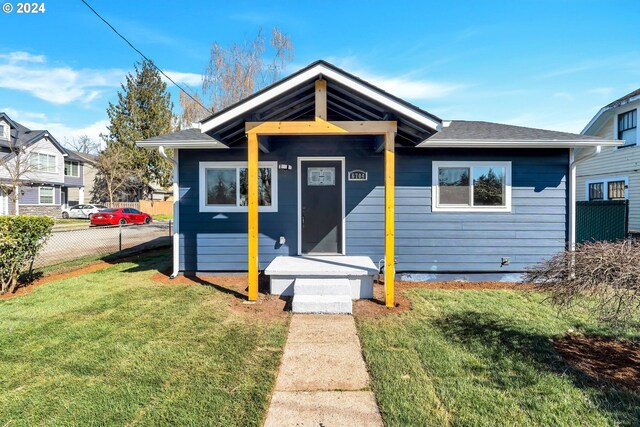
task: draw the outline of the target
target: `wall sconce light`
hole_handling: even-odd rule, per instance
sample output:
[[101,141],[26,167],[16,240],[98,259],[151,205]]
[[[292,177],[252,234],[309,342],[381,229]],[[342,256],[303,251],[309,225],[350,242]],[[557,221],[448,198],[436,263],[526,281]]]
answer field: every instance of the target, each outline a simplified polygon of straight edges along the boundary
[[292,170],[292,166],[291,165],[283,164],[279,164],[278,167],[278,169],[285,170]]

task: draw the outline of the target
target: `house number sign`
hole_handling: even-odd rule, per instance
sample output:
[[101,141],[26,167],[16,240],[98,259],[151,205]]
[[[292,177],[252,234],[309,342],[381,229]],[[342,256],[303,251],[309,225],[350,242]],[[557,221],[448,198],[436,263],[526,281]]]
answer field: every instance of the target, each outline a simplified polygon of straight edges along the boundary
[[351,181],[367,181],[368,177],[368,173],[362,170],[353,170],[348,172],[348,180]]

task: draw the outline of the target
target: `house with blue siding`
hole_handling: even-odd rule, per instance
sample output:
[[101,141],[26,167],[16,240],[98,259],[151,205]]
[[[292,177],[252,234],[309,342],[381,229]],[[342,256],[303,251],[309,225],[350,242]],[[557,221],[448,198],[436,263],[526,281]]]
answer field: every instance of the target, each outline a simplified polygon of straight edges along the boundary
[[261,91],[201,121],[200,127],[141,141],[138,145],[151,149],[173,149],[175,230],[173,273],[248,272],[249,300],[257,297],[258,274],[269,275],[271,293],[294,296],[293,311],[323,311],[320,302],[341,312],[350,312],[350,299],[371,297],[374,279],[380,271],[384,276],[386,304],[394,306],[394,278],[429,280],[496,280],[517,278],[527,267],[574,245],[575,164],[596,152],[599,146],[617,146],[618,140],[477,121],[446,121],[326,62],[318,61]]
[[93,161],[91,156],[75,152],[64,147],[46,130],[32,130],[13,120],[6,113],[0,112],[0,216],[14,213],[60,217],[62,209],[70,205],[84,203],[85,191],[85,169],[92,167]]

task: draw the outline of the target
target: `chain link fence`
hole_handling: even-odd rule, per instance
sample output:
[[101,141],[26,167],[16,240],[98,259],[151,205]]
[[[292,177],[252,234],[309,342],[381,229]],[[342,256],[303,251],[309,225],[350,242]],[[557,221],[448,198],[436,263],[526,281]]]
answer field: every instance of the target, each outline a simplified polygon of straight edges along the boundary
[[616,200],[612,201],[578,201],[576,204],[576,239],[577,243],[597,241],[608,241],[613,242],[627,238],[628,233],[629,211],[628,200]]
[[138,225],[126,225],[87,227],[75,229],[62,229],[54,230],[50,237],[33,262],[33,268],[37,269],[50,266],[69,261],[91,256],[109,255],[124,251],[128,252],[169,245],[171,241],[172,221],[167,222],[154,222],[150,224]]

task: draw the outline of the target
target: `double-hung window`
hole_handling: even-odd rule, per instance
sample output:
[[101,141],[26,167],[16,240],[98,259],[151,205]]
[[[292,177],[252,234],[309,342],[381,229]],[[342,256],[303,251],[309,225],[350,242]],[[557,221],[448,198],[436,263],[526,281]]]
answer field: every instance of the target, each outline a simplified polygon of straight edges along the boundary
[[65,161],[64,172],[65,176],[72,177],[79,177],[79,162],[73,161]]
[[637,142],[637,109],[635,109],[618,115],[617,120],[617,126],[618,136],[617,134],[619,140],[624,140],[624,145],[618,148],[631,146],[635,146]]
[[432,211],[437,212],[455,211],[464,212],[511,212],[511,162],[487,161],[468,162],[452,161],[437,161],[433,163],[432,188]]
[[54,155],[43,153],[31,153],[29,158],[31,166],[35,171],[41,172],[56,173],[57,169],[56,164],[56,156]]
[[[248,199],[247,164],[242,162],[200,162],[199,169],[199,202],[200,212],[247,212]],[[259,211],[266,212],[277,212],[277,162],[260,162],[258,173],[258,191]]]
[[44,205],[50,204],[54,204],[54,188],[52,187],[39,187],[39,204]]

